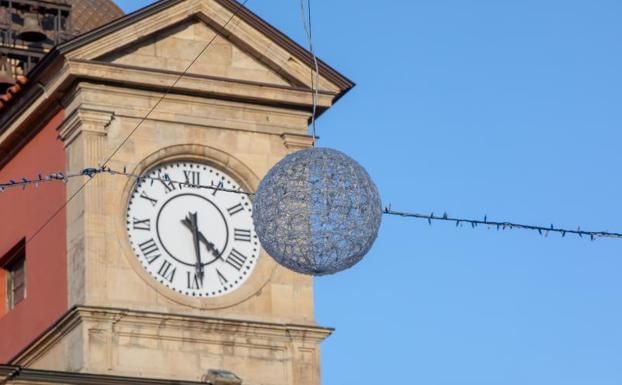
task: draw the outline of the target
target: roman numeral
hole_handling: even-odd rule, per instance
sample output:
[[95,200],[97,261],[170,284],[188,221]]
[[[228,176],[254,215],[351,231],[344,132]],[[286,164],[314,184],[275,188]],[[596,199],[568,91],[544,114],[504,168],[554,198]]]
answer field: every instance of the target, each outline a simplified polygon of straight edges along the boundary
[[187,285],[188,289],[193,290],[198,290],[203,288],[203,279],[196,273],[192,273],[188,271],[187,274]]
[[143,230],[150,231],[150,219],[141,220],[134,217],[133,220],[133,229],[138,230]]
[[166,280],[172,283],[174,277],[176,272],[176,268],[171,269],[172,265],[169,261],[165,260],[164,260],[158,272],[159,275]]
[[150,197],[143,191],[140,196],[140,198],[142,198],[148,200],[152,205],[154,207],[156,206],[158,202],[157,200]]
[[147,260],[148,263],[151,264],[161,256],[158,246],[152,238],[138,245],[143,255]]
[[234,229],[234,240],[237,241],[250,242],[251,240],[251,231],[249,230],[236,229],[238,228]]
[[223,286],[227,284],[228,282],[228,281],[224,275],[217,269],[216,270],[217,274],[221,285]]
[[[221,181],[219,181],[216,187],[216,189],[214,189],[212,194],[214,197],[219,190],[217,189],[221,189],[224,188],[224,183]],[[214,187],[214,183],[212,181],[212,187]]]
[[185,184],[188,187],[196,187],[200,186],[200,172],[198,171],[184,170]]
[[227,210],[231,216],[232,216],[244,210],[244,207],[241,205],[243,204],[238,203],[238,204],[232,207],[227,209]]
[[165,188],[166,189],[166,193],[168,193],[176,189],[174,183],[166,178],[165,179],[167,180],[164,180],[160,179],[160,181]]
[[247,258],[247,257],[235,249],[233,249],[227,258],[226,263],[233,267],[237,270],[241,270]]

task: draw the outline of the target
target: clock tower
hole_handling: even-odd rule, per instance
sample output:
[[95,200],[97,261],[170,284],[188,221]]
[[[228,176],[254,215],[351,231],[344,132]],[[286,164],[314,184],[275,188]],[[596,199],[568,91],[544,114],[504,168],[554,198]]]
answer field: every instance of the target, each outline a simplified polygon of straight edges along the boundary
[[[234,0],[162,0],[52,48],[28,74],[28,83],[0,112],[0,175],[1,179],[54,171],[70,174],[102,164],[149,178],[136,179],[106,173],[42,186],[37,190],[0,195],[0,207],[8,213],[33,210],[5,233],[0,243],[0,278],[5,288],[19,256],[23,262],[26,288],[24,300],[0,313],[0,382],[100,383],[180,383],[205,382],[268,385],[320,384],[320,343],[333,332],[314,321],[312,279],[280,267],[260,247],[252,224],[252,194],[269,169],[289,153],[312,145],[306,128],[313,112],[312,57],[308,52]],[[320,61],[318,115],[330,107],[353,86],[352,82]]]

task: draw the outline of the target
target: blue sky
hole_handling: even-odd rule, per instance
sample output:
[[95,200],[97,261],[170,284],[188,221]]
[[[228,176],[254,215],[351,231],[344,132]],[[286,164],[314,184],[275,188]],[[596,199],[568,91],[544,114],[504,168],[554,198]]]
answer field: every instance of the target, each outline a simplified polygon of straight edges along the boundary
[[[320,145],[340,149],[360,161],[375,180],[385,203],[397,209],[478,217],[599,230],[622,230],[619,175],[622,110],[622,1],[528,0],[418,0],[383,2],[341,0],[313,2],[315,46],[319,56],[357,83],[357,87],[319,120]],[[316,280],[316,315],[320,324],[338,329],[322,346],[323,385],[358,385],[363,384],[490,385],[605,385],[622,383],[622,240],[589,241],[574,238],[467,228],[385,217],[377,243],[364,261],[347,272]],[[291,37],[304,44],[297,0],[249,0],[248,7]],[[117,0],[127,12],[152,1]]]

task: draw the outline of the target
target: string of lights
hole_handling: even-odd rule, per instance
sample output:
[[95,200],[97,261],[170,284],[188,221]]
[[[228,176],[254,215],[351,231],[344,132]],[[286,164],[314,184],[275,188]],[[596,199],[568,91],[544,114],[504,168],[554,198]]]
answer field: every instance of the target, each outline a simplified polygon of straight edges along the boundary
[[61,172],[54,172],[46,175],[40,174],[34,179],[30,179],[23,177],[17,180],[11,180],[5,183],[0,183],[0,193],[12,188],[19,188],[26,189],[27,186],[32,185],[37,187],[41,184],[48,182],[57,181],[67,181],[71,178],[73,178],[84,175],[82,174],[65,174]]
[[47,174],[38,174],[36,178],[22,178],[18,180],[11,180],[5,183],[0,183],[0,193],[12,188],[20,188],[23,190],[32,185],[36,188],[43,183],[59,181],[66,183],[71,179],[81,177],[93,178],[99,174],[106,174],[119,176],[123,176],[135,179],[141,184],[147,181],[164,183],[168,185],[177,185],[183,187],[190,187],[200,189],[205,189],[251,196],[255,194],[237,189],[229,189],[212,185],[204,185],[188,183],[187,181],[180,181],[172,180],[168,174],[164,174],[160,177],[156,177],[148,175],[141,175],[130,173],[125,167],[122,171],[103,166],[96,168],[86,168],[74,173],[66,174],[62,172],[54,172]]
[[[105,161],[101,167],[95,168],[85,168],[76,173],[53,172],[45,175],[39,174],[34,178],[24,178],[10,180],[5,183],[0,183],[0,193],[13,188],[19,188],[23,190],[32,184],[36,189],[40,184],[57,181],[62,181],[66,183],[71,179],[81,177],[89,177],[72,195],[29,240],[35,237],[96,175],[101,174],[119,175],[136,179],[139,184],[148,181],[152,183],[157,181],[168,184],[175,184],[181,187],[189,187],[240,194],[251,196],[255,193],[240,190],[228,189],[219,186],[190,184],[186,181],[173,181],[167,174],[157,177],[146,175],[139,175],[127,172],[126,167],[122,171],[114,170],[106,166],[109,162],[165,98],[172,89],[214,41],[215,37],[208,42],[197,56],[168,88],[145,116],[116,148]],[[589,231],[583,230],[579,227],[575,230],[555,227],[552,223],[549,227],[508,222],[491,221],[485,216],[483,220],[452,217],[445,213],[441,216],[430,214],[396,211],[389,206],[383,210],[383,215],[406,217],[426,220],[430,226],[433,221],[454,222],[457,228],[466,225],[476,228],[481,225],[500,230],[524,230],[537,231],[541,236],[546,236],[550,233],[557,233],[564,237],[568,234],[586,237],[592,240],[599,238],[622,238],[622,233],[616,233],[605,231]],[[313,110],[311,120],[313,135],[313,146],[315,146],[316,130],[315,116],[317,109],[317,101],[319,90],[319,69],[317,58],[314,52],[312,35],[311,0],[306,0],[306,11],[305,7],[305,0],[300,0],[300,7],[304,30],[309,44],[309,49],[314,61],[314,68],[311,72],[311,85],[313,89]],[[244,0],[242,4],[224,25],[223,29],[229,24],[248,0]]]
[[[169,185],[173,184],[182,187],[187,187],[254,196],[255,192],[248,192],[237,189],[229,189],[213,185],[192,184],[185,181],[172,180],[167,173],[160,176],[140,175],[128,172],[126,168],[122,170],[116,170],[103,166],[96,168],[86,168],[74,173],[53,172],[48,174],[39,174],[34,178],[24,178],[16,179],[0,184],[0,193],[14,188],[23,190],[30,186],[38,187],[40,184],[52,182],[62,182],[67,183],[70,179],[84,177],[91,179],[100,174],[107,174],[115,176],[123,176],[134,179],[139,183],[152,182],[161,182]],[[580,226],[576,229],[559,228],[553,225],[548,226],[528,225],[505,221],[492,221],[486,216],[482,219],[475,219],[452,217],[445,213],[441,215],[399,211],[393,210],[390,205],[383,209],[383,214],[387,215],[419,219],[427,221],[430,226],[435,221],[453,222],[457,227],[469,226],[473,228],[484,226],[498,230],[525,230],[536,231],[543,236],[547,236],[551,233],[556,233],[564,237],[568,235],[574,235],[592,240],[599,238],[611,238],[622,239],[622,233],[603,231],[592,231],[582,230]]]
[[[149,117],[178,83],[188,72],[190,69],[212,44],[218,36],[222,35],[225,29],[244,7],[249,0],[244,0],[237,8],[216,34],[205,44],[203,48],[176,79],[166,90],[147,113],[137,124],[124,139],[104,161],[102,168],[106,166]],[[26,244],[30,242],[40,234],[54,219],[57,215],[61,213],[64,209],[87,185],[93,178],[89,178],[48,218],[30,238],[26,240]]]
[[456,227],[460,227],[466,225],[475,228],[481,225],[498,230],[525,230],[536,231],[543,236],[548,236],[549,233],[557,233],[564,237],[567,235],[576,235],[580,237],[585,237],[593,241],[598,238],[622,238],[622,234],[605,231],[591,231],[581,230],[581,226],[575,230],[555,227],[552,223],[549,227],[542,226],[519,224],[520,223],[492,221],[485,216],[483,220],[451,217],[446,213],[441,216],[435,215],[434,213],[426,214],[396,211],[389,206],[384,209],[383,214],[388,215],[413,218],[426,220],[430,226],[433,221],[442,221],[455,223]]

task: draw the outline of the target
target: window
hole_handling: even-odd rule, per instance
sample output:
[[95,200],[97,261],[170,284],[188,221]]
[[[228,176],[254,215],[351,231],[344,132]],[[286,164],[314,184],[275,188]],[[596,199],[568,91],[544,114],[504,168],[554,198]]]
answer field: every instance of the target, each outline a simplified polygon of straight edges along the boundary
[[22,241],[14,247],[0,261],[0,266],[4,271],[6,279],[6,296],[7,310],[13,310],[19,303],[25,299],[26,295],[25,253],[25,242]]

